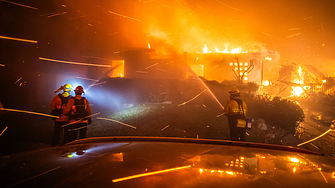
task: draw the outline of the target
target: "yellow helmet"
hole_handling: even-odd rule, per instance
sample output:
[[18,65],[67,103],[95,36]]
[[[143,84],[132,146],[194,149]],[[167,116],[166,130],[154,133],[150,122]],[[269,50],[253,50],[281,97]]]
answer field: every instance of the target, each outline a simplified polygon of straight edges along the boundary
[[235,86],[228,92],[231,94],[240,94],[240,92]]
[[69,92],[72,91],[72,87],[71,84],[65,84],[63,87],[63,91],[65,92]]

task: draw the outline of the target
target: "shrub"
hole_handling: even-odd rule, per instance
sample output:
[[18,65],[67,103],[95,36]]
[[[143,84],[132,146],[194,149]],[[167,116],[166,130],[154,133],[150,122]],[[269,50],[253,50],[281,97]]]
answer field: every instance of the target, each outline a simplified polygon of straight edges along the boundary
[[279,97],[273,97],[265,95],[266,96],[255,96],[249,95],[245,101],[247,102],[249,109],[249,115],[254,118],[260,118],[265,120],[265,122],[271,126],[277,127],[287,131],[292,134],[294,134],[296,128],[300,122],[303,122],[305,117],[302,109],[296,102],[286,99]]

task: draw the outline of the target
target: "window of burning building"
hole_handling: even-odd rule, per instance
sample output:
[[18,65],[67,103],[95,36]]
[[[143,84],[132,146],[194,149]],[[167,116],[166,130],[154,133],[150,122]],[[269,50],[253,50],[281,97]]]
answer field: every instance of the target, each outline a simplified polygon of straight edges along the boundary
[[199,76],[204,77],[204,65],[203,64],[201,65],[191,65],[191,69]]
[[122,77],[120,78],[124,77],[124,60],[113,60],[112,63],[113,70],[107,75],[110,77]]

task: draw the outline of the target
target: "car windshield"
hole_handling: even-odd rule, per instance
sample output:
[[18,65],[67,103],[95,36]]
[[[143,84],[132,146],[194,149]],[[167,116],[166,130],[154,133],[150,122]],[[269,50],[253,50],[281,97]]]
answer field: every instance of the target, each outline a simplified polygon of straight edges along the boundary
[[0,134],[1,156],[51,146],[61,146],[77,139],[96,137],[133,136],[228,140],[292,146],[333,156],[335,152],[333,124],[335,103],[334,44],[335,28],[333,22],[335,15],[332,0],[308,1],[243,0],[237,1],[215,0],[74,0],[0,0],[0,44],[1,48],[0,65],[1,89]]

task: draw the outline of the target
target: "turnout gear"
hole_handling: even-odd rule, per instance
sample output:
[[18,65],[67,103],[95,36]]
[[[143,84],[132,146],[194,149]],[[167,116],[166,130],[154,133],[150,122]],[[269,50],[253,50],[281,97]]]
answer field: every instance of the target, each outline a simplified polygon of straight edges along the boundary
[[243,101],[239,99],[233,99],[237,104],[239,106],[235,106],[237,105],[232,103],[227,107],[230,108],[230,112],[231,111],[229,116],[228,117],[229,124],[234,126],[237,127],[245,128],[246,126],[246,120],[247,122],[246,114],[246,110],[244,110],[243,106],[244,104],[246,108],[245,102],[243,105]]
[[86,133],[88,125],[91,124],[91,117],[87,117],[91,115],[91,109],[89,103],[87,99],[81,96],[84,91],[82,86],[77,86],[75,90],[76,96],[69,99],[67,103],[65,108],[62,113],[63,114],[69,115],[70,120],[68,125],[64,126],[64,139],[66,143],[72,141],[76,140],[78,132],[79,132],[79,138],[86,138]]
[[54,128],[54,132],[52,137],[51,146],[56,146],[58,143],[61,137],[62,128],[61,127],[69,122],[69,116],[65,114],[61,114],[64,109],[68,101],[72,96],[68,93],[72,90],[72,88],[70,84],[64,84],[66,85],[60,87],[59,89],[54,92],[57,92],[62,90],[65,91],[61,94],[56,95],[52,100],[50,104],[51,114],[55,116],[58,116],[58,118],[51,118],[55,121]]
[[58,116],[60,117],[58,118],[52,118],[53,120],[58,121],[68,121],[68,116],[64,115],[62,115],[62,112],[66,105],[68,101],[72,96],[67,94],[67,97],[66,97],[62,94],[58,94],[58,95],[54,97],[50,104],[51,114],[51,115]]
[[232,95],[230,95],[230,100],[228,101],[224,110],[225,115],[228,117],[228,121],[230,129],[230,136],[231,140],[238,141],[245,141],[246,128],[247,120],[246,116],[247,114],[247,107],[246,103],[242,101],[239,97],[240,93],[238,89],[234,87],[231,91],[228,92]]
[[83,97],[80,98],[82,99],[78,99],[74,97],[71,98],[75,101],[74,102],[73,105],[71,109],[70,119],[80,120],[81,119],[87,119],[86,117],[89,115],[87,111],[86,112],[87,106],[87,100]]

